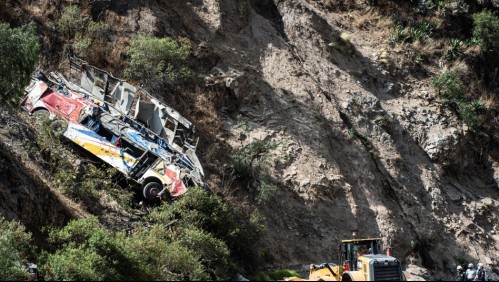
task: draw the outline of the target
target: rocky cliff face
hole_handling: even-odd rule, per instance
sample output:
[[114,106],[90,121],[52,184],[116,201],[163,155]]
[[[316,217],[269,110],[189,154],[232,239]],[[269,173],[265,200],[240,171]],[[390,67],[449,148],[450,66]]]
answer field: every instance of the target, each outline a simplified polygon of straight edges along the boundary
[[[362,1],[266,0],[194,0],[190,1],[132,0],[123,1],[81,1],[89,14],[112,25],[115,31],[109,45],[111,55],[103,63],[116,73],[125,48],[119,44],[142,32],[163,36],[186,37],[191,40],[197,69],[211,86],[196,94],[202,97],[216,93],[223,102],[223,107],[216,108],[218,129],[203,147],[207,152],[213,148],[238,148],[257,139],[281,141],[271,173],[279,191],[270,202],[256,206],[267,218],[268,232],[262,244],[262,252],[269,266],[280,267],[334,261],[339,240],[350,237],[350,229],[359,229],[362,237],[381,237],[412,275],[435,279],[449,279],[458,263],[480,261],[495,269],[498,262],[499,157],[497,128],[489,132],[473,132],[461,124],[455,112],[441,103],[429,83],[431,77],[450,65],[439,61],[438,44],[421,48],[426,54],[427,62],[418,68],[411,67],[405,48],[389,44],[390,27],[399,9],[395,3],[380,8],[370,7]],[[43,26],[49,26],[39,7],[44,4],[52,18],[58,15],[50,0],[39,5],[27,3],[18,7],[18,14],[31,14]],[[217,185],[217,161],[205,155],[203,160]],[[243,133],[237,125],[240,121],[250,125]],[[460,70],[469,67],[463,62]]]
[[42,168],[36,164],[36,159],[40,158],[40,154],[31,143],[35,139],[32,127],[14,112],[6,110],[2,105],[0,109],[0,173],[1,177],[0,186],[0,212],[5,218],[22,222],[29,231],[39,236],[42,226],[61,226],[77,215],[81,215],[70,202],[66,199],[55,189],[51,189],[45,179]]

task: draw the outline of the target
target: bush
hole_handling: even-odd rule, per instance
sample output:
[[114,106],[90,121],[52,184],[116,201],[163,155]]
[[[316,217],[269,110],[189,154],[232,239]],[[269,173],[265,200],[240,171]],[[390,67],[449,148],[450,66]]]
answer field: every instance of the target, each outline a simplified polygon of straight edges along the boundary
[[482,103],[478,100],[476,101],[469,102],[465,101],[458,101],[457,103],[459,110],[459,114],[462,119],[470,128],[475,129],[478,127],[481,122],[482,118],[481,113],[484,107]]
[[[206,194],[202,189],[197,190],[193,188],[188,191],[194,197],[181,199],[170,206],[166,205],[152,211],[151,217],[160,221],[146,228],[136,228],[128,235],[122,232],[110,231],[103,228],[95,217],[72,221],[64,228],[50,230],[48,240],[50,252],[46,252],[40,257],[41,265],[40,271],[45,280],[139,280],[143,281],[160,280],[228,280],[236,267],[232,262],[231,252],[248,258],[243,250],[250,250],[259,231],[255,228],[249,228],[252,224],[249,219],[242,220],[239,214],[229,209],[215,196]],[[233,243],[231,248],[224,239]],[[169,224],[172,220],[178,224]]]
[[73,49],[74,50],[76,54],[80,55],[86,52],[91,45],[92,43],[92,38],[79,34],[78,34],[75,39],[72,45]]
[[481,118],[481,112],[483,108],[483,104],[479,101],[474,101],[470,102],[464,97],[465,87],[459,80],[456,73],[451,71],[445,71],[437,78],[433,78],[432,82],[432,86],[436,88],[441,96],[446,99],[446,104],[453,106],[458,113],[460,117],[470,128],[474,129],[480,124]]
[[257,140],[238,150],[232,157],[231,163],[232,175],[235,179],[247,186],[252,191],[257,191],[257,200],[260,202],[264,202],[270,199],[278,188],[270,182],[270,176],[268,172],[268,169],[270,165],[269,161],[271,158],[271,151],[278,147],[278,143],[262,140]]
[[423,41],[430,36],[434,28],[434,24],[426,21],[422,21],[417,27],[411,27],[405,28],[400,25],[395,26],[393,31],[390,35],[390,41],[393,46],[399,43],[404,43],[408,42],[410,43],[418,41]]
[[493,51],[498,52],[499,44],[499,17],[495,15],[489,11],[484,11],[473,15],[474,25],[473,36],[478,42],[481,47],[484,51]]
[[449,43],[449,47],[446,51],[444,55],[445,59],[450,61],[455,59],[462,55],[462,51],[460,50],[464,43],[461,40],[457,39],[451,39]]
[[93,250],[79,246],[73,245],[65,247],[54,254],[49,256],[46,263],[43,265],[44,279],[48,281],[101,281],[105,279],[106,275],[101,269],[106,269],[104,258]]
[[44,117],[38,127],[38,134],[36,138],[36,142],[42,154],[47,169],[54,175],[55,181],[63,193],[73,199],[76,199],[93,205],[98,196],[99,190],[111,191],[113,187],[112,177],[118,173],[117,169],[104,165],[98,166],[90,163],[77,165],[71,160],[80,159],[63,145],[59,138],[54,135],[50,129],[51,120]]
[[[88,24],[84,22],[80,32],[76,32],[72,45],[74,52],[78,55],[83,57],[88,56],[96,55],[101,50],[97,47],[100,45],[109,44],[110,39],[108,38],[108,34],[110,31],[110,27],[108,24],[101,22],[96,22],[89,20]],[[93,48],[89,48],[93,43]]]
[[297,277],[299,276],[297,272],[293,270],[285,269],[280,269],[268,273],[268,276],[273,280],[282,280],[287,277]]
[[463,85],[459,80],[456,73],[452,71],[446,71],[441,73],[439,77],[432,79],[432,86],[437,89],[439,95],[446,99],[452,100],[456,99],[460,99],[463,97],[465,89]]
[[175,226],[188,229],[195,228],[208,232],[218,239],[224,242],[228,246],[233,259],[237,262],[246,267],[251,267],[258,263],[255,259],[256,254],[253,248],[255,244],[260,238],[264,230],[259,214],[256,211],[249,215],[240,210],[236,210],[230,207],[222,201],[220,197],[212,194],[208,194],[200,188],[191,188],[185,195],[175,201],[170,205],[164,204],[150,214],[152,220],[156,222],[167,223],[175,222]]
[[187,248],[176,242],[172,242],[173,234],[162,226],[158,225],[153,226],[150,230],[138,229],[131,235],[126,237],[124,233],[108,231],[103,228],[95,217],[72,221],[65,227],[59,230],[52,230],[49,235],[49,241],[55,250],[53,253],[45,253],[41,259],[43,263],[41,272],[46,280],[140,280],[144,281],[159,280],[205,280],[210,278],[199,259],[196,252]]
[[82,16],[81,9],[75,5],[65,6],[60,18],[57,23],[57,25],[61,32],[65,34],[69,37],[73,37],[76,33],[84,30],[86,26],[86,19]]
[[195,250],[197,256],[202,264],[213,280],[228,280],[234,268],[231,262],[230,253],[229,249],[226,243],[214,237],[211,233],[194,227],[180,229],[178,240],[181,245],[191,250]]
[[176,85],[187,82],[192,78],[192,74],[190,70],[186,65],[189,54],[190,46],[183,41],[185,44],[180,44],[168,37],[162,38],[158,38],[150,36],[140,36],[133,40],[127,53],[130,58],[128,67],[125,71],[125,76],[141,81],[153,89],[158,86],[169,85]]
[[0,279],[6,281],[12,280],[19,281],[26,281],[27,277],[26,269],[23,267],[27,262],[26,258],[29,256],[30,248],[31,234],[26,232],[24,227],[20,224],[13,221],[9,222],[0,216]]
[[31,71],[33,71],[38,63],[40,49],[35,30],[35,24],[30,24],[22,28],[10,28],[8,24],[0,23],[0,95],[1,100],[12,105],[17,105],[25,87],[29,84]]

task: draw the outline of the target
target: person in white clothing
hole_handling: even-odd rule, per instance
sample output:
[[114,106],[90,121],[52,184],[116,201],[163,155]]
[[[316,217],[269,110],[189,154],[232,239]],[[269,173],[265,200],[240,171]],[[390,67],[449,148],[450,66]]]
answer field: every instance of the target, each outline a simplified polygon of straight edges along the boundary
[[471,263],[470,262],[466,271],[466,281],[473,281],[475,279],[476,273],[476,269],[475,269],[473,264]]

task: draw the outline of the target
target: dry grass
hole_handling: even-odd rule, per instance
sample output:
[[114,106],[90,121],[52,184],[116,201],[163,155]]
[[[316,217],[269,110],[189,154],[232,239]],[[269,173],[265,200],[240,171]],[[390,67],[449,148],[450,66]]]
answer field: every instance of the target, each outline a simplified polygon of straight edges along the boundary
[[393,25],[393,21],[387,17],[383,17],[377,10],[370,10],[367,12],[352,12],[353,20],[353,25],[360,29],[376,29],[383,32],[387,36],[387,28]]
[[493,94],[495,93],[486,92],[485,93],[481,95],[479,99],[483,104],[486,109],[495,109],[499,107],[499,100],[496,95]]

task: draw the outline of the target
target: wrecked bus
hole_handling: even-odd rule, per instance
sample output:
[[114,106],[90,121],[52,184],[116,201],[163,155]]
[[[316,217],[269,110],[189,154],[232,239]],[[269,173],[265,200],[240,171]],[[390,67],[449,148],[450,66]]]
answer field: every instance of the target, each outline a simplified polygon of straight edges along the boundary
[[172,108],[161,103],[143,89],[140,90],[122,80],[115,78],[109,73],[98,69],[77,58],[70,58],[72,76],[76,72],[80,77],[78,84],[69,80],[59,73],[53,72],[47,77],[41,70],[34,73],[30,84],[25,90],[25,96],[20,106],[31,115],[38,117],[48,116],[51,121],[49,126],[52,131],[66,138],[118,170],[131,180],[139,185],[146,200],[152,201],[161,198],[175,197],[184,194],[190,186],[207,186],[204,182],[204,173],[196,154],[198,139],[193,138],[194,128],[192,124]]

